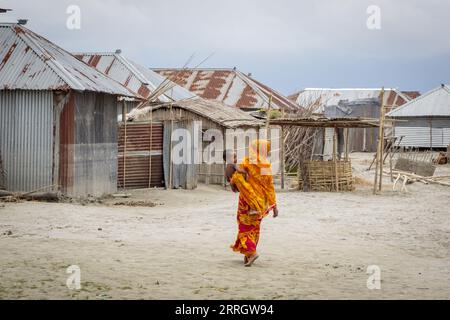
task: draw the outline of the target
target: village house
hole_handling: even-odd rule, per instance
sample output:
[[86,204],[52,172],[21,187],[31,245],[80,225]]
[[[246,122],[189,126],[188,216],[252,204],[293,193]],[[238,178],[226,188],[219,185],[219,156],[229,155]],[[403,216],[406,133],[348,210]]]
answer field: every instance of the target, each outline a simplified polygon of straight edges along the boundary
[[400,141],[400,146],[416,148],[447,148],[450,144],[450,87],[447,85],[442,85],[388,113],[386,116],[400,121],[394,121],[394,135]]
[[[381,88],[370,89],[362,88],[348,88],[340,89],[318,88],[307,88],[288,97],[313,114],[321,115],[332,118],[352,118],[356,117],[363,118],[379,119],[380,115],[381,99],[380,100]],[[348,134],[348,147],[351,152],[375,152],[377,147],[378,133],[378,128],[350,128]],[[420,95],[418,92],[402,92],[396,89],[390,89],[386,88],[384,95],[384,106],[388,112],[393,110]],[[316,137],[315,154],[322,154],[326,159],[331,157],[334,131],[331,127],[317,133]],[[343,135],[342,130],[338,132],[339,138],[339,149],[342,149],[343,141]]]
[[76,58],[70,53],[21,25],[17,24],[0,23],[0,153],[1,175],[4,189],[11,191],[31,191],[35,190],[60,191],[69,196],[103,195],[115,192],[117,187],[117,110],[121,98],[138,99],[142,97]]
[[[195,189],[198,183],[217,184],[224,184],[224,163],[210,163],[208,159],[201,157],[202,163],[174,164],[171,160],[171,150],[178,141],[172,141],[172,133],[176,130],[182,128],[194,136],[194,130],[199,130],[198,135],[202,142],[204,132],[209,129],[216,129],[223,133],[227,129],[241,129],[246,130],[250,128],[258,129],[262,123],[243,111],[229,106],[219,101],[203,99],[181,86],[177,85],[177,78],[181,76],[183,72],[172,74],[167,78],[127,58],[118,50],[113,53],[74,53],[78,58],[127,87],[127,88],[144,96],[150,106],[140,109],[140,102],[130,101],[125,102],[125,114],[119,118],[128,120],[119,122],[118,187],[123,188],[141,188],[158,187]],[[195,122],[201,122],[201,128],[196,127]],[[120,115],[122,110],[117,110]]]

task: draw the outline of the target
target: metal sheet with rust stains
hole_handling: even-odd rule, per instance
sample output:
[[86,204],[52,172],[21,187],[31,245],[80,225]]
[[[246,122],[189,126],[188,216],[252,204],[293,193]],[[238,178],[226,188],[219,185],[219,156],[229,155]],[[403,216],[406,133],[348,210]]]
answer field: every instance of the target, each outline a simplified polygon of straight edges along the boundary
[[231,106],[240,108],[253,110],[264,109],[268,108],[269,98],[272,95],[272,109],[278,109],[291,110],[300,108],[299,106],[280,93],[235,69],[169,69],[155,68],[153,70],[166,77],[170,77],[174,81],[198,96],[206,99],[219,101]]
[[102,92],[117,95],[139,98],[137,94],[129,90],[122,85],[81,61],[68,52],[19,24],[0,23],[0,90],[12,90],[16,89],[29,90],[67,90],[71,89],[81,91]]
[[[73,53],[76,57],[125,86],[132,91],[138,93],[146,99],[166,78],[151,70],[137,63],[126,58],[121,53],[105,52],[106,53],[97,52],[95,53]],[[162,102],[178,101],[185,99],[195,98],[195,95],[180,86],[176,86],[163,94],[158,98]]]

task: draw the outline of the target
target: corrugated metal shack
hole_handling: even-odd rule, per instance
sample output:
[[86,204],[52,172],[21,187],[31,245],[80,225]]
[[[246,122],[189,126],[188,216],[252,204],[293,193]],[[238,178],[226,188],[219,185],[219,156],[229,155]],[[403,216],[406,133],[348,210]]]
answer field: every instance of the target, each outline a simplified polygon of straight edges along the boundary
[[[179,188],[192,189],[196,187],[199,182],[210,184],[224,184],[224,163],[208,163],[209,159],[199,158],[204,160],[201,164],[195,164],[194,158],[197,151],[192,143],[191,155],[192,157],[190,164],[174,164],[170,161],[172,148],[178,141],[171,141],[172,132],[177,129],[181,128],[186,129],[192,139],[198,138],[204,148],[208,143],[204,141],[204,134],[207,129],[215,129],[220,131],[225,138],[226,129],[253,129],[258,135],[259,127],[264,124],[244,112],[238,109],[223,104],[223,103],[198,98],[194,99],[182,100],[174,103],[154,105],[146,107],[140,110],[135,110],[130,113],[129,117],[137,121],[147,121],[162,122],[164,128],[163,151],[164,179],[166,188]],[[188,141],[184,135],[179,141]],[[221,159],[223,150],[215,150],[220,153]],[[201,121],[201,126],[197,125]]]
[[425,148],[447,148],[450,144],[450,87],[447,85],[442,85],[436,88],[396,109],[387,114],[388,117],[400,120],[394,123],[394,134],[398,139],[402,138],[400,145],[404,147]]
[[117,184],[117,119],[118,97],[140,98],[139,96],[113,80],[82,62],[63,49],[20,25],[1,23],[0,31],[0,150],[5,178],[4,182],[6,189],[12,191],[59,190],[70,196],[100,195],[115,192]]
[[[126,189],[133,188],[165,187],[164,178],[162,150],[163,140],[163,124],[155,121],[123,122],[119,121],[118,187]],[[167,79],[155,72],[123,56],[119,49],[115,52],[75,53],[75,56],[123,85],[133,92],[137,92],[146,99],[160,103],[167,103],[196,98],[194,94],[174,83],[169,90],[161,89],[162,94],[157,93],[163,84],[167,84]],[[142,102],[134,100],[124,101],[125,111],[120,106],[118,110],[119,119],[122,120],[122,112],[130,112]]]
[[166,77],[173,79],[176,83],[204,99],[222,102],[227,105],[239,108],[248,111],[255,111],[268,108],[270,96],[272,99],[271,108],[281,110],[288,112],[299,109],[299,106],[280,93],[252,78],[250,74],[245,74],[235,69],[206,69],[193,68],[183,69],[170,69],[154,68],[153,70]]
[[[312,109],[315,114],[321,114],[326,117],[335,118],[379,118],[380,114],[380,99],[381,89],[368,89],[354,88],[338,89],[308,88],[300,92],[291,96],[299,105],[307,109]],[[377,147],[378,132],[378,128],[351,128],[349,131],[349,148],[350,152],[375,152]],[[416,97],[420,93],[414,92],[401,92],[395,89],[385,89],[384,104],[388,110],[392,110]],[[318,133],[315,153],[321,154],[326,158],[331,158],[334,129],[325,129]],[[342,130],[338,130],[339,149],[342,150],[343,144],[343,134]]]

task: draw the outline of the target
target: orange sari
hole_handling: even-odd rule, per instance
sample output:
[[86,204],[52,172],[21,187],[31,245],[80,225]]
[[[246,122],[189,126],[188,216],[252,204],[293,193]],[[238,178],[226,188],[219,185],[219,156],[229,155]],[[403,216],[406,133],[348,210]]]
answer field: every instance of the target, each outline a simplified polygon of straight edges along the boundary
[[[234,251],[239,252],[249,257],[256,253],[257,245],[259,241],[260,231],[260,225],[262,220],[276,205],[276,197],[273,182],[273,177],[271,171],[271,166],[267,157],[270,147],[270,142],[263,140],[256,140],[251,143],[249,150],[249,157],[244,158],[240,166],[248,172],[248,182],[255,191],[253,194],[249,195],[245,193],[240,193],[237,216],[238,228],[238,235],[235,244],[231,246]],[[263,203],[265,210],[263,213],[253,214],[249,214],[250,210],[250,202]],[[250,197],[259,197],[253,200]]]

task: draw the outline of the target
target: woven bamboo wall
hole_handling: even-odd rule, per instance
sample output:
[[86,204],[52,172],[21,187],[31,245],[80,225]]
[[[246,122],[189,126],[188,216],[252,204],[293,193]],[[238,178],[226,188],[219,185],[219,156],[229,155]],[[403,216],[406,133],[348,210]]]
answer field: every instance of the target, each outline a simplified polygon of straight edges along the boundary
[[306,185],[308,191],[329,191],[333,192],[338,191],[354,191],[354,179],[352,173],[351,160],[348,161],[337,161],[336,163],[332,161],[307,161],[305,164],[305,174],[303,175],[307,181],[299,181],[300,186]]

